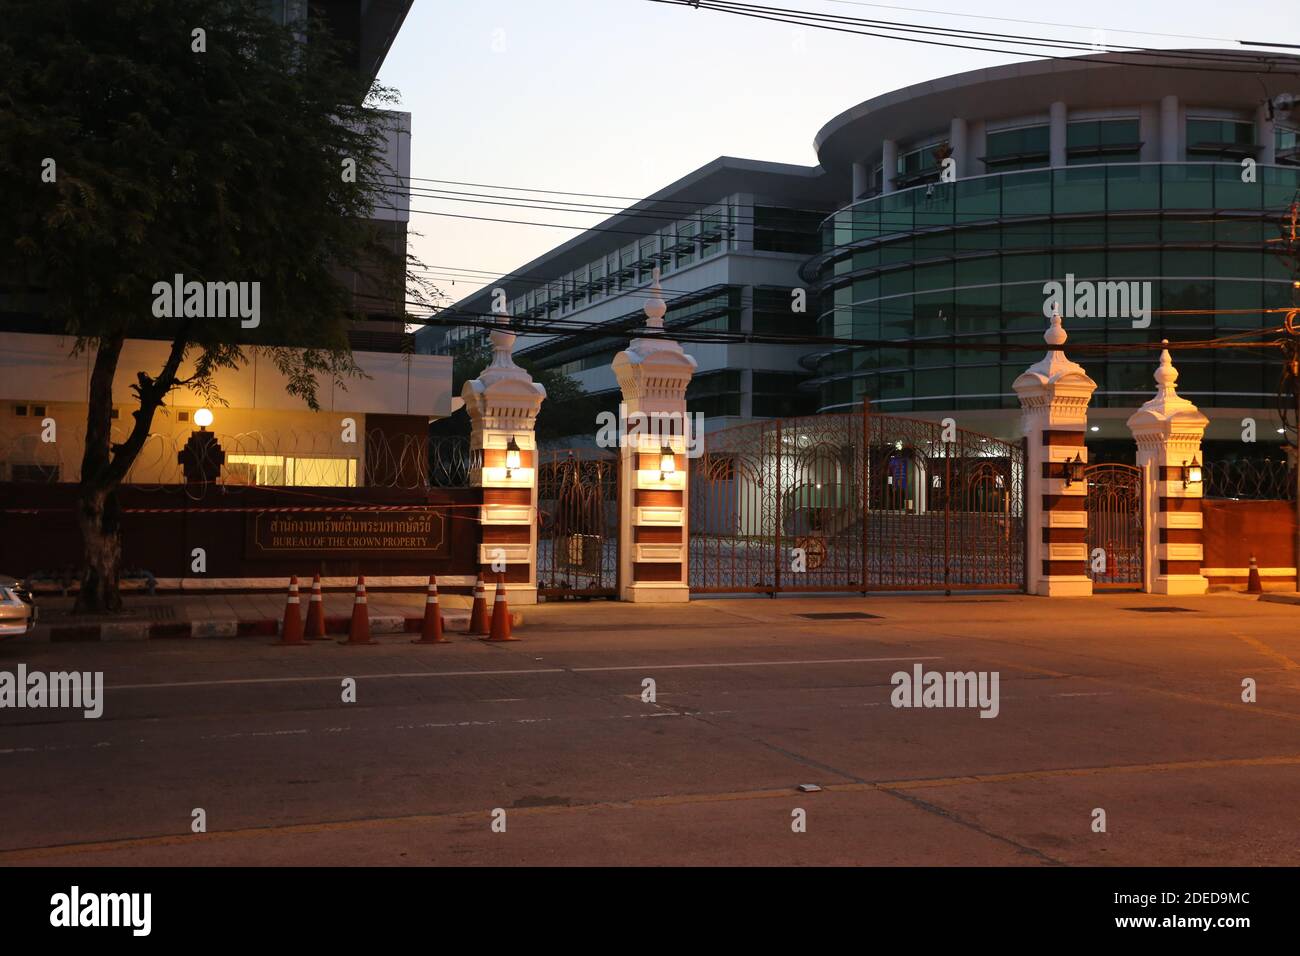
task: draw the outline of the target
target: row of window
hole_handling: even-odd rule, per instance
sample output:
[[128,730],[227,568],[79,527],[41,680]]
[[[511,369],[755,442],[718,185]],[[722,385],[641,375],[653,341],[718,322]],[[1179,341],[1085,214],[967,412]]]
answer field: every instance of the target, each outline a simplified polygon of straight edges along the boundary
[[[1033,360],[1033,356],[1023,355],[999,365],[896,368],[844,377],[822,384],[819,397],[823,408],[860,404],[865,396],[882,412],[1014,408],[1020,407],[1011,385]],[[1203,406],[1256,407],[1269,404],[1278,385],[1278,368],[1261,363],[1207,362],[1190,355],[1178,357],[1179,393]],[[1091,403],[1094,407],[1133,408],[1154,394],[1153,356],[1143,356],[1144,361],[1128,362],[1083,355],[1079,359],[1099,386]]]
[[[1142,145],[1137,117],[1068,122],[1066,126],[1067,164],[1104,162],[1138,162]],[[988,172],[1041,168],[1050,161],[1050,125],[1034,124],[1016,128],[992,131],[986,134],[984,155],[979,157]],[[1190,117],[1186,118],[1186,159],[1241,158],[1258,154],[1254,122]],[[951,152],[947,138],[939,138],[899,153],[890,178],[896,189],[938,181],[943,161]],[[1296,155],[1297,129],[1275,124],[1274,133],[1277,162],[1300,165],[1300,156]],[[883,183],[884,167],[877,166],[874,173],[877,192]]]
[[[1279,326],[1285,311],[1294,307],[1293,289],[1287,284],[1204,278],[1160,278],[1112,289],[1093,287],[1087,300],[1077,281],[1072,300],[1058,300],[1071,341],[1135,342],[1157,340],[1168,333],[1173,340]],[[949,338],[967,336],[994,341],[1041,343],[1047,298],[1041,281],[1035,280],[893,296],[840,307],[821,315],[817,332],[826,337],[899,341],[928,337]],[[1124,315],[1101,315],[1103,301],[1107,312],[1128,308]],[[953,361],[971,361],[970,353],[958,352]]]
[[[1030,236],[1041,235],[1042,224],[1026,221],[1035,217],[1078,217],[1085,214],[1122,214],[1106,225],[1122,238],[1160,225],[1156,238],[1181,240],[1209,238],[1276,238],[1277,224],[1264,236],[1260,226],[1249,226],[1263,215],[1277,216],[1290,205],[1300,185],[1300,167],[1258,167],[1255,182],[1243,182],[1240,166],[1217,163],[1192,164],[1112,164],[1036,170],[962,180],[930,189],[906,190],[863,201],[836,213],[823,224],[823,251],[837,253],[831,261],[841,272],[845,246],[895,242],[913,232],[926,231],[928,241],[957,248],[993,248],[1017,239],[1013,230],[1022,226]],[[1095,242],[1114,241],[1099,229],[1099,220],[1087,220],[1087,225],[1061,225],[1059,229],[1091,234]],[[1001,228],[996,244],[990,244],[986,228]],[[1128,215],[1152,210],[1165,213],[1164,218]]]

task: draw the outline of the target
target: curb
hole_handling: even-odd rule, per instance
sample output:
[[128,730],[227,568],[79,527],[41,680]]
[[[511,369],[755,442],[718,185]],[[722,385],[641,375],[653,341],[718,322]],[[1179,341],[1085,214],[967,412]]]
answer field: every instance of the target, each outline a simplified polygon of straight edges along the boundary
[[[281,621],[274,619],[255,620],[212,620],[181,622],[126,622],[38,627],[33,633],[34,639],[60,643],[109,641],[113,642],[199,638],[278,637]],[[377,634],[397,634],[420,633],[423,618],[389,615],[370,618],[371,632]],[[329,616],[325,618],[326,634],[345,637],[350,627],[350,616]],[[447,627],[454,633],[467,628],[469,615],[465,613],[443,614]],[[523,614],[512,611],[512,627],[523,624]]]
[[1262,602],[1295,605],[1300,605],[1300,593],[1292,592],[1266,592],[1258,596],[1258,600]]

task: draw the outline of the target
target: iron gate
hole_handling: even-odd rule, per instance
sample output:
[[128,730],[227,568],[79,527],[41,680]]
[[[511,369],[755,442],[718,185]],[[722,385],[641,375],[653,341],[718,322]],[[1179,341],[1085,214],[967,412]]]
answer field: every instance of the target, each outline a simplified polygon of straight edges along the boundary
[[695,592],[860,591],[891,589],[1023,589],[1024,577],[1024,446],[932,422],[858,412],[759,422],[709,434],[704,455],[692,463],[690,490],[690,580]]
[[[1144,579],[1143,568],[1144,536],[1142,510],[1142,476],[1139,467],[1122,464],[1097,464],[1085,468],[1087,484],[1086,507],[1088,515],[1087,545],[1089,557],[1089,572],[1095,587],[1141,587]],[[1102,549],[1103,565],[1096,560],[1098,549]]]
[[538,495],[539,526],[538,531],[537,572],[539,594],[549,597],[611,597],[617,595],[619,514],[618,509],[618,459],[611,455],[601,455],[592,449],[539,450]]

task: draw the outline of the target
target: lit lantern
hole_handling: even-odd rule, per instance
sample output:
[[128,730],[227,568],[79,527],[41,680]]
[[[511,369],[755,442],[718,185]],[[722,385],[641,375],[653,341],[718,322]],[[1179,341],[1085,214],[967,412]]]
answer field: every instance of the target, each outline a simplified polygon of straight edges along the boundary
[[521,467],[521,462],[520,447],[513,436],[509,440],[506,447],[505,465],[506,469],[506,478],[510,480],[513,471]]
[[213,420],[213,415],[210,409],[205,407],[197,410],[194,414],[193,419],[194,423],[202,429],[212,424]]
[[676,470],[675,463],[675,457],[671,447],[667,445],[662,445],[661,450],[660,461],[661,481],[667,481],[669,475],[674,474]]
[[1198,484],[1202,482],[1203,478],[1203,474],[1202,467],[1195,455],[1190,465],[1184,460],[1183,465],[1183,488],[1187,490],[1189,483]]

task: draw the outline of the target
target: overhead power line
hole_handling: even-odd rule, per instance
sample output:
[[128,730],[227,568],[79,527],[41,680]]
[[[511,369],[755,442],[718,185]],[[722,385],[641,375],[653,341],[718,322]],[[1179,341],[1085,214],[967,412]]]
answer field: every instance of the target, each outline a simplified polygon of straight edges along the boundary
[[[1065,50],[1078,53],[1095,51],[1091,44],[1049,38],[994,34],[981,31],[964,31],[903,22],[839,16],[794,8],[711,0],[649,0],[654,2],[844,33],[949,48],[1009,55],[1027,55],[1045,59],[1070,60],[1077,58],[1044,51]],[[1108,46],[1103,52],[1089,57],[1090,63],[1195,71],[1256,74],[1262,72],[1300,74],[1300,68],[1288,58],[1284,61],[1261,63],[1259,54],[1247,51],[1240,54],[1226,51],[1169,51],[1138,47]],[[1147,61],[1134,63],[1132,59],[1106,59],[1104,52],[1120,53]],[[1037,47],[1039,52],[1013,48],[1019,46]],[[982,43],[999,43],[1003,46],[979,45]],[[956,40],[977,41],[972,43],[950,42]],[[1291,68],[1276,68],[1284,63]],[[1231,69],[1231,64],[1245,69]]]

